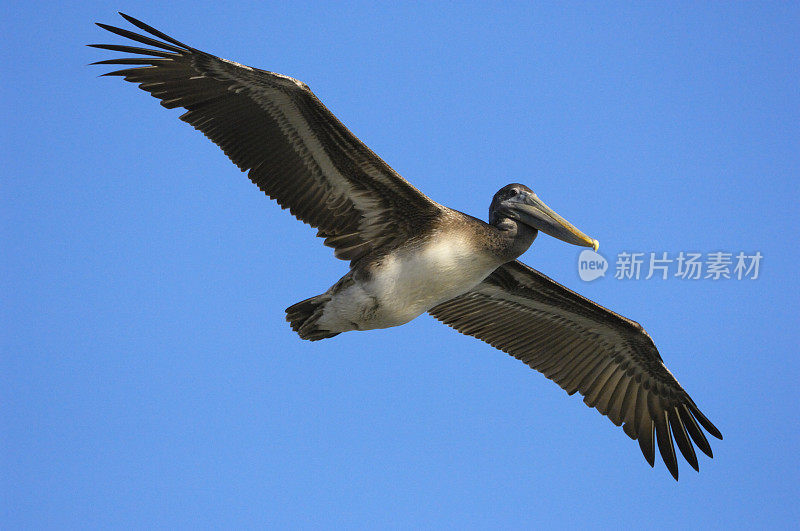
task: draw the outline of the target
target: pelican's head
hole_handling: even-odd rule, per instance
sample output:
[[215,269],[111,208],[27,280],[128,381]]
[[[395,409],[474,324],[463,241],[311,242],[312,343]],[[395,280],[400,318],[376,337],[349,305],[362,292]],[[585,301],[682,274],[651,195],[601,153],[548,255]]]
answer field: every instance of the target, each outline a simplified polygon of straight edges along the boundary
[[518,183],[513,183],[502,188],[495,194],[490,207],[490,222],[494,225],[498,223],[504,218],[511,219],[568,243],[592,248],[596,251],[600,245],[596,239],[590,238],[557,214],[539,199],[529,187]]

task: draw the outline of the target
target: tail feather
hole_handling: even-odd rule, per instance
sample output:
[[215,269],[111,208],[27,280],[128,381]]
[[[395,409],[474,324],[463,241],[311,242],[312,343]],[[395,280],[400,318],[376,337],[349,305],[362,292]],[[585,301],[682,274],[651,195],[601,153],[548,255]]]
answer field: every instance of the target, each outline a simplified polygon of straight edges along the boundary
[[330,295],[325,293],[294,304],[286,309],[286,319],[290,324],[291,328],[303,339],[314,341],[336,336],[340,332],[333,332],[319,328],[317,321],[321,317],[326,303],[330,301]]

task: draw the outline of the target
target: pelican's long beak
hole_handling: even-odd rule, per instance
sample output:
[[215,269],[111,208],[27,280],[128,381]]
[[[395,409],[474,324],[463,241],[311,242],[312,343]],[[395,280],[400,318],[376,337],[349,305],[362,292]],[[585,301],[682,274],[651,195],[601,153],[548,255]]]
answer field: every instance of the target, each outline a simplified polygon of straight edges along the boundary
[[521,192],[503,202],[505,206],[517,214],[520,221],[549,235],[571,244],[589,247],[596,251],[599,246],[599,242],[583,233],[555,212],[532,193]]

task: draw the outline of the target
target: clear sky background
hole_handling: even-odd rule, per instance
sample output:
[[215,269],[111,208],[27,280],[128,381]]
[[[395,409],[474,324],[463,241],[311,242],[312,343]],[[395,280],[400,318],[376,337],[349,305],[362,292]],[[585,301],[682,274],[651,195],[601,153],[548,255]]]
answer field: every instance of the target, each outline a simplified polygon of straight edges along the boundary
[[[322,527],[329,525],[389,527],[787,527],[798,523],[798,266],[798,210],[800,163],[800,8],[797,3],[539,4],[329,4],[123,1],[119,2],[12,2],[4,7],[0,199],[0,528],[117,526]],[[323,291],[347,270],[306,227],[273,204],[206,139],[135,87],[86,64],[118,55],[84,47],[86,43],[124,41],[92,25],[94,21],[123,25],[120,9],[197,48],[250,65],[291,75],[306,82],[337,116],[401,174],[437,201],[485,219],[492,193],[509,182],[526,182],[553,208],[601,243],[601,252],[612,261],[618,252],[762,252],[759,280],[579,280],[576,263],[580,249],[542,235],[521,259],[581,293],[645,325],[668,366],[726,438],[712,441],[714,460],[701,456],[699,475],[683,462],[677,484],[659,460],[653,471],[621,429],[520,362],[425,316],[401,328],[345,335],[315,343],[300,341],[284,321],[284,307]]]

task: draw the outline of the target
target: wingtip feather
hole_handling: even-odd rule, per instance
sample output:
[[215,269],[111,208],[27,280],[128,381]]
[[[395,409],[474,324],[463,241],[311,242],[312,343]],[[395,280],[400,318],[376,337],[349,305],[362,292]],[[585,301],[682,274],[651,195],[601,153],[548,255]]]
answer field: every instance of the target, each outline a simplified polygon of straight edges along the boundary
[[704,428],[712,435],[718,439],[722,441],[723,437],[719,429],[702,413],[694,402],[690,401],[688,404],[692,412],[695,417]]

